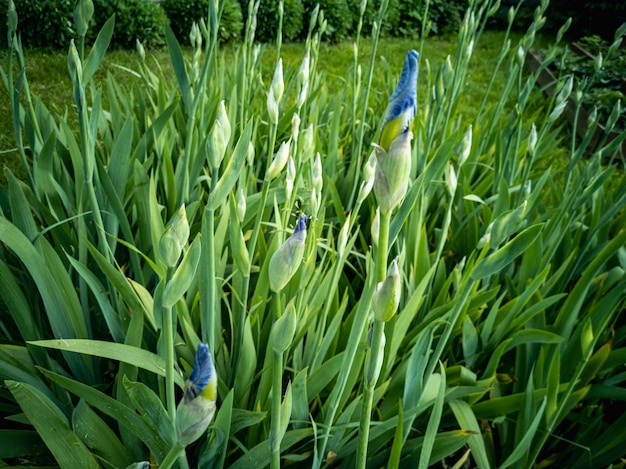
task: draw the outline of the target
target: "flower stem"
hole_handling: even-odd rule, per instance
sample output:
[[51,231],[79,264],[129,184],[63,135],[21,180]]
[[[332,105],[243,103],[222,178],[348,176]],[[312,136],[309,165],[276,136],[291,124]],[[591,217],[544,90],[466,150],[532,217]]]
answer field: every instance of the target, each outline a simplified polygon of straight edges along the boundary
[[[366,468],[369,435],[374,392],[380,371],[380,364],[383,358],[384,322],[375,318],[371,344],[365,366],[363,400],[359,429],[359,435],[357,447],[357,469],[362,469]],[[387,272],[388,250],[391,211],[387,211],[380,214],[379,239],[376,262],[376,274],[377,282],[384,281]]]
[[[280,469],[280,444],[282,439],[279,435],[280,430],[281,412],[282,379],[283,369],[283,354],[273,350],[272,387],[271,416],[269,441],[271,454],[270,465],[270,469]],[[275,313],[274,314],[274,322],[278,319],[282,313],[280,301],[280,294],[278,291],[274,296]]]
[[[166,401],[168,414],[172,422],[175,422],[176,407],[175,398],[174,365],[174,340],[173,317],[172,307],[164,307],[164,328],[163,332],[165,336],[165,357],[166,365],[165,374],[166,396]],[[166,275],[166,286],[172,276],[172,268],[168,267]]]
[[172,447],[164,459],[159,466],[159,469],[170,469],[173,465],[184,452],[184,448],[178,441]]

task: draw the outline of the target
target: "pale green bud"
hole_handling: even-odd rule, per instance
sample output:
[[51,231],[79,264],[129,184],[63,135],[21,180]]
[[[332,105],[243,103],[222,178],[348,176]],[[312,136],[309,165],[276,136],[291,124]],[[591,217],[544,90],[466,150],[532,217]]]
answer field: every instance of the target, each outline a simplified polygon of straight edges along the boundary
[[266,173],[265,179],[268,181],[273,181],[283,169],[287,163],[290,154],[290,150],[291,140],[286,141],[288,142],[283,142],[280,147],[275,157],[271,163]]
[[305,84],[308,83],[309,77],[310,50],[308,49],[299,69],[297,77],[298,83],[301,87]]
[[136,40],[136,49],[142,63],[145,62],[145,49],[142,43],[138,40]]
[[73,38],[70,42],[70,49],[68,57],[68,69],[70,76],[73,80],[77,79],[82,82],[82,64],[77,50]]
[[270,287],[274,292],[280,292],[287,284],[291,279],[301,264],[303,257],[306,238],[306,223],[307,217],[303,214],[299,219],[293,234],[275,251],[270,260],[268,268],[268,272]]
[[245,215],[247,206],[246,197],[244,192],[242,188],[237,191],[236,200],[236,211],[239,222],[243,222]]
[[207,142],[207,152],[209,163],[213,169],[219,168],[223,159],[231,134],[231,128],[223,99],[219,104],[216,119]]
[[376,320],[386,322],[390,320],[396,312],[399,306],[401,291],[401,282],[400,273],[397,264],[397,259],[394,259],[387,272],[387,276],[382,282],[378,283],[377,287],[372,299],[372,307]]
[[412,138],[412,134],[409,130],[397,136],[392,142],[387,153],[381,147],[378,150],[377,162],[374,183],[374,191],[377,201],[382,212],[387,212],[392,210],[398,206],[404,197],[408,188],[411,165],[411,149],[410,142]]
[[303,132],[303,138],[301,143],[302,149],[302,153],[305,161],[308,161],[313,152],[314,148],[314,138],[313,125],[309,123],[309,125]]
[[277,101],[275,98],[273,88],[270,88],[267,99],[267,108],[269,119],[272,124],[277,125],[279,116],[279,109]]
[[601,52],[600,51],[596,57],[595,56],[594,63],[594,69],[597,73],[598,72],[601,70],[603,63],[603,57]]
[[317,191],[314,187],[311,192],[311,199],[310,203],[311,207],[311,213],[315,216],[317,215],[321,204],[320,197],[317,192]]
[[337,252],[339,256],[343,256],[346,247],[348,242],[349,233],[350,227],[351,215],[349,212],[345,221],[339,233],[337,243]]
[[[386,341],[384,332],[381,340],[379,349],[377,353],[371,349],[368,349],[365,363],[364,384],[367,387],[371,388],[375,386],[381,371],[384,358],[384,349]],[[376,360],[375,363],[371,363],[370,357],[372,353],[375,353]]]
[[276,67],[273,78],[271,86],[275,100],[278,104],[281,100],[283,95],[284,90],[283,69],[282,62],[282,58],[280,58]]
[[455,170],[453,165],[450,162],[448,166],[448,170],[446,173],[446,183],[450,196],[454,196],[457,186],[457,178]]
[[537,130],[535,125],[533,122],[531,129],[528,140],[528,151],[531,155],[535,153],[536,146],[537,142]]
[[463,165],[468,158],[471,151],[472,141],[472,125],[470,125],[467,131],[464,136],[462,149],[461,153],[459,157],[459,168]]
[[181,445],[186,446],[195,441],[205,433],[214,416],[216,409],[216,401],[200,397],[187,402],[183,399],[178,405],[176,415],[176,425],[178,432],[178,440]]
[[320,153],[318,151],[311,167],[311,179],[312,185],[316,190],[317,192],[321,193],[323,186],[323,171]]
[[376,210],[374,217],[372,221],[370,230],[371,232],[371,236],[372,242],[374,246],[378,246],[379,239],[380,221],[380,209],[381,208],[377,207]]
[[165,263],[168,267],[172,267],[176,266],[184,248],[187,244],[190,233],[190,229],[185,209],[184,203],[172,218],[162,235],[159,242],[159,252]]
[[287,200],[290,200],[293,192],[294,184],[296,173],[295,162],[294,164],[293,158],[289,157],[287,165],[286,177],[285,178],[285,195]]
[[296,113],[295,112],[292,118],[292,141],[296,144],[297,144],[299,135],[299,130],[301,121],[298,114]]
[[90,20],[94,13],[94,6],[92,0],[79,0],[73,12],[74,25],[79,36],[85,36],[88,29]]
[[375,148],[371,153],[366,163],[363,168],[363,180],[360,187],[358,198],[358,202],[362,203],[372,190],[374,183],[377,161],[376,155],[377,151]]
[[293,298],[288,304],[282,315],[273,323],[271,335],[273,350],[277,353],[283,353],[288,349],[292,342],[296,331],[296,312]]
[[[18,24],[18,17],[15,6],[13,0],[10,0],[8,10],[7,27],[8,25],[8,35],[11,36],[16,32]],[[11,40],[9,37],[9,43]]]

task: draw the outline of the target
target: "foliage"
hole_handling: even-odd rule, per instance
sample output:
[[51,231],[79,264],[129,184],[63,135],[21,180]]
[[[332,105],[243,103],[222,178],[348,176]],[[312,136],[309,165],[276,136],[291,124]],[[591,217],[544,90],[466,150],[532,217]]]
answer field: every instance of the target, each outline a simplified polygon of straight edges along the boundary
[[592,35],[600,35],[606,40],[610,40],[613,32],[622,24],[626,22],[626,4],[609,0],[551,0],[547,17],[548,21],[547,27],[555,32],[568,18],[572,18],[572,24],[569,33],[573,38]]
[[303,0],[305,13],[305,18],[310,18],[314,11],[319,5],[319,9],[323,18],[327,23],[325,29],[325,36],[332,41],[336,41],[345,37],[350,34],[355,32],[350,28],[358,19],[357,15],[359,10],[350,11],[347,0]]
[[[71,20],[74,4],[73,0],[14,0],[20,23],[20,36],[25,47],[47,47],[54,48],[67,46],[74,33]],[[3,12],[7,10],[8,0],[0,2]],[[6,21],[3,13],[3,32],[7,33],[4,25]],[[3,34],[1,39],[6,46],[6,34]]]
[[[589,109],[596,107],[600,122],[606,122],[619,101],[626,104],[626,56],[620,53],[618,48],[621,41],[623,32],[617,31],[612,46],[598,36],[593,36],[582,38],[579,43],[592,57],[566,49],[554,60],[560,74],[573,75],[583,94],[582,98],[584,106]],[[626,129],[626,108],[621,108],[615,124],[618,130]]]
[[[179,41],[185,44],[190,44],[189,36],[193,22],[200,23],[200,20],[206,20],[209,12],[209,0],[164,0],[161,5],[167,16],[171,28]],[[240,39],[243,28],[243,18],[240,3],[236,0],[227,0],[219,3],[223,8],[219,25],[219,30],[218,37],[224,42]]]
[[[261,42],[268,43],[276,41],[278,32],[279,22],[279,2],[275,0],[261,0],[258,5],[256,36],[257,40]],[[286,0],[283,5],[284,15],[282,26],[282,36],[285,40],[290,41],[301,38],[304,33],[305,21],[303,0]]]
[[167,22],[167,18],[159,3],[143,0],[94,0],[95,8],[94,19],[95,23],[91,40],[95,40],[95,34],[113,14],[116,19],[116,32],[112,40],[112,46],[127,48],[134,48],[137,41],[147,45],[163,44],[163,29]]
[[[149,460],[166,467],[264,467],[281,459],[308,467],[355,467],[365,391],[373,386],[366,466],[421,467],[469,463],[479,468],[516,466],[605,467],[625,456],[626,417],[615,412],[624,395],[626,256],[626,182],[620,160],[601,164],[620,147],[626,132],[583,159],[589,139],[569,142],[561,152],[557,121],[570,92],[567,80],[559,80],[555,97],[543,105],[535,95],[537,73],[523,74],[524,54],[531,48],[545,10],[540,8],[530,32],[512,45],[507,34],[492,73],[506,77],[503,89],[492,100],[490,81],[470,117],[459,112],[472,59],[480,61],[480,33],[495,4],[481,1],[461,23],[456,54],[438,63],[429,63],[421,46],[418,113],[414,121],[410,185],[401,206],[376,222],[377,204],[370,192],[374,170],[368,157],[401,66],[380,60],[376,33],[370,57],[361,63],[358,52],[342,87],[332,89],[318,67],[320,42],[309,36],[301,67],[271,81],[262,80],[260,58],[247,30],[242,47],[224,52],[210,35],[186,57],[172,33],[165,35],[174,78],[141,59],[130,72],[138,81],[124,87],[110,74],[100,83],[93,79],[114,33],[109,21],[88,51],[69,49],[76,128],[31,94],[23,67],[23,49],[13,41],[2,76],[14,104],[15,139],[25,178],[11,176],[0,194],[0,335],[1,408],[10,418],[2,432],[2,463],[70,467],[123,467]],[[184,449],[175,428],[177,406],[200,340],[209,344],[216,374],[218,410],[207,433]],[[375,363],[381,378],[372,380],[371,304],[387,253],[400,272],[401,292],[397,313],[373,335],[382,360]],[[270,290],[276,251],[290,270],[286,285]],[[302,212],[310,218],[305,230],[292,234]],[[297,242],[302,259],[289,266]]]

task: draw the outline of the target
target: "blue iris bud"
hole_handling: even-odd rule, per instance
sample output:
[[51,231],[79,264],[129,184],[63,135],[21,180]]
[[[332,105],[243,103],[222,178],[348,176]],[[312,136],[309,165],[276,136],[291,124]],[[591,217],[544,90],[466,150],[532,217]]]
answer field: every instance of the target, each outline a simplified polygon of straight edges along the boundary
[[178,440],[181,445],[186,446],[196,440],[205,432],[212,420],[216,410],[217,390],[217,377],[208,345],[204,343],[200,343],[197,349],[194,366],[185,385],[184,395],[177,408],[176,425]]
[[407,191],[411,166],[411,149],[410,142],[412,138],[410,127],[416,113],[417,105],[416,93],[418,69],[418,52],[408,51],[398,84],[390,99],[383,123],[379,144],[375,145],[377,160],[374,182],[374,190],[381,212],[388,212],[397,207],[405,195]]

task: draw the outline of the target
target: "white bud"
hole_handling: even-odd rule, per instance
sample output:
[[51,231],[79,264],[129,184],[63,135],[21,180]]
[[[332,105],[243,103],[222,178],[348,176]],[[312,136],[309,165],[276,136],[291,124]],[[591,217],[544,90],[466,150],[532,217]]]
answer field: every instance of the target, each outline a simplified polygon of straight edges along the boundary
[[275,98],[273,88],[270,88],[267,98],[267,108],[269,119],[272,124],[276,125],[278,124],[279,110],[278,104]]
[[528,151],[530,154],[534,154],[535,152],[537,140],[537,132],[535,124],[533,122],[531,129],[528,140]]
[[292,139],[295,144],[298,140],[300,123],[301,121],[297,113],[294,113],[293,117],[292,118]]
[[296,170],[294,162],[292,157],[289,157],[288,161],[285,182],[285,195],[287,200],[290,200],[293,191],[294,183],[296,175]]
[[286,141],[288,142],[283,142],[280,147],[275,157],[271,163],[266,173],[265,180],[270,181],[277,177],[278,175],[283,169],[287,163],[289,157],[291,140]]
[[311,181],[313,186],[317,191],[321,193],[323,186],[323,175],[322,171],[323,171],[320,153],[318,151],[311,167]]
[[280,58],[276,67],[273,78],[271,86],[276,102],[280,102],[282,98],[284,90],[283,69],[282,62],[282,58]]
[[470,125],[467,132],[465,133],[463,141],[463,147],[461,153],[459,157],[459,168],[463,165],[469,156],[471,151],[472,141],[472,125]]

